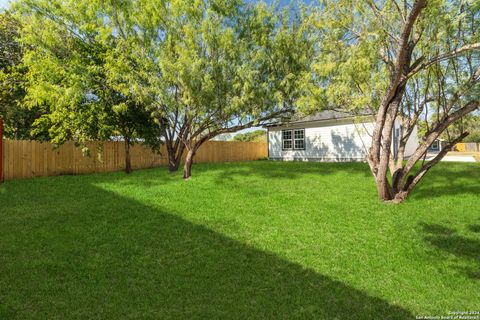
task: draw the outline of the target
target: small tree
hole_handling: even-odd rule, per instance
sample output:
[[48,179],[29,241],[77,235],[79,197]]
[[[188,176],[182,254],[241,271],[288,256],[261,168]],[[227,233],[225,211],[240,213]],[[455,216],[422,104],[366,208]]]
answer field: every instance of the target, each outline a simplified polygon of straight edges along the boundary
[[[430,161],[425,161],[427,150],[434,141],[454,123],[479,107],[479,81],[480,77],[479,52],[480,47],[479,20],[479,2],[422,0],[410,1],[342,1],[328,2],[316,8],[314,23],[317,28],[319,54],[313,66],[315,73],[306,87],[322,102],[321,106],[337,105],[348,106],[354,110],[369,108],[374,115],[375,126],[367,159],[376,183],[380,200],[401,202],[408,196],[423,177],[456,143],[466,137],[466,132],[452,138],[446,148]],[[431,121],[415,152],[408,159],[404,158],[405,144],[421,119]],[[396,160],[392,152],[392,132],[396,118],[401,120],[403,129]],[[419,170],[415,170],[415,163],[424,160]],[[430,118],[431,112],[436,112],[438,117]],[[310,99],[304,99],[303,104],[307,104]]]

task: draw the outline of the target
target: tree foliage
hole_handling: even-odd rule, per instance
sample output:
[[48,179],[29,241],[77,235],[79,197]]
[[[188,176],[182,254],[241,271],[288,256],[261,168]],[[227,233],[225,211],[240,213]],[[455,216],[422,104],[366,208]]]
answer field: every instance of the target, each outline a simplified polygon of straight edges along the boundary
[[264,130],[255,130],[255,131],[243,133],[240,133],[234,136],[233,141],[250,142],[266,142],[267,140],[267,132]]
[[11,14],[6,11],[0,14],[0,114],[3,119],[5,127],[4,133],[6,138],[15,139],[21,139],[42,138],[42,133],[38,132],[36,136],[32,136],[30,130],[33,123],[42,113],[42,108],[36,108],[28,109],[24,107],[23,100],[25,96],[25,75],[27,70],[22,61],[24,51],[19,41],[21,25],[19,21]]
[[465,138],[462,142],[480,143],[480,115],[471,114],[466,116],[462,119],[456,123],[450,128],[448,130],[444,135],[444,139],[449,140],[451,136],[460,136],[465,132],[469,132],[469,135],[465,137]]
[[[466,115],[453,124],[443,132],[439,139],[446,141],[450,141],[454,137],[458,137],[466,132],[470,133],[460,142],[473,143],[480,143],[480,117],[476,112]],[[420,136],[424,136],[428,129],[429,123],[436,120],[429,119],[431,120],[427,121],[419,121],[418,125],[418,129],[420,133]],[[436,115],[432,115],[431,117],[436,117]]]
[[109,81],[109,76],[112,72],[110,60],[112,53],[119,45],[117,34],[118,30],[109,29],[105,22],[115,17],[109,16],[102,2],[60,1],[27,1],[18,1],[16,8],[26,22],[22,32],[22,41],[30,47],[25,53],[24,61],[28,69],[26,102],[31,109],[41,105],[48,105],[48,111],[35,122],[36,130],[48,132],[49,139],[56,144],[61,144],[68,140],[72,140],[85,148],[85,143],[90,140],[105,141],[121,135],[125,143],[125,172],[131,172],[129,148],[134,141],[140,139],[154,149],[159,149],[161,127],[153,121],[149,111],[126,90],[119,90],[118,86]]

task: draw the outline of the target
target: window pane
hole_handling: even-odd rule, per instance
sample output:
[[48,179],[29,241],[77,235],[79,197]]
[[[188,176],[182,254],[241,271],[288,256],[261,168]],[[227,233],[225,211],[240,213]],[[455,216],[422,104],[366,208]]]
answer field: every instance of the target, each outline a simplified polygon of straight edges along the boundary
[[305,146],[304,144],[304,140],[303,139],[299,140],[295,139],[295,149],[301,149],[303,150]]
[[283,143],[283,149],[292,149],[292,140],[284,140]]
[[300,129],[298,130],[294,130],[294,149],[303,150],[305,149],[305,131],[304,129]]
[[283,139],[291,139],[292,137],[292,131],[290,130],[284,130],[283,133]]
[[295,139],[303,139],[304,137],[304,130],[295,130]]

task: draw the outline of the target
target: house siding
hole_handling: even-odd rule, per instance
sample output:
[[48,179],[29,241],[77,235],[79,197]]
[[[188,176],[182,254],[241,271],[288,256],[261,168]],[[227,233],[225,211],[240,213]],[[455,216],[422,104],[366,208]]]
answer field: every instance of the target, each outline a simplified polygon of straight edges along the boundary
[[418,128],[415,126],[409,139],[405,147],[405,156],[408,157],[412,155],[415,151],[419,144],[418,139]]
[[[371,137],[374,127],[374,122],[355,122],[351,119],[337,120],[316,122],[269,128],[268,133],[268,145],[269,159],[276,160],[320,161],[331,162],[365,161],[366,155],[371,143]],[[305,150],[282,150],[282,130],[287,129],[305,129]],[[416,129],[407,144],[405,155],[408,157],[415,149],[417,145]],[[398,127],[399,123],[395,125]]]

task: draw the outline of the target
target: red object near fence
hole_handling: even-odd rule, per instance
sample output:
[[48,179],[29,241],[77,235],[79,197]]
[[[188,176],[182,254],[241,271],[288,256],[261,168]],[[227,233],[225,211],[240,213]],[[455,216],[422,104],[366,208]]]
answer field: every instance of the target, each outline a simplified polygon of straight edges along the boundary
[[3,163],[4,158],[3,155],[3,120],[4,119],[0,118],[0,182],[1,184],[4,180]]

